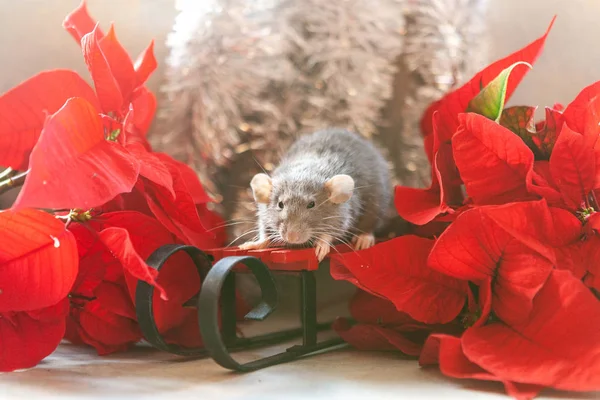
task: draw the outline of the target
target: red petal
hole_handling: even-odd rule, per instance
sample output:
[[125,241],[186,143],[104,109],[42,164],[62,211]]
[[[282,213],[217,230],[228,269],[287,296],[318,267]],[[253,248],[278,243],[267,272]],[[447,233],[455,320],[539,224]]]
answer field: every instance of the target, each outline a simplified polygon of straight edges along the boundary
[[555,109],[547,107],[545,109],[545,119],[544,123],[536,133],[533,138],[534,141],[539,149],[543,152],[543,156],[548,159],[553,150],[555,143],[565,121],[562,113]]
[[556,268],[571,271],[578,279],[582,279],[586,273],[589,264],[591,268],[592,264],[593,265],[590,259],[588,259],[588,248],[591,242],[597,238],[593,238],[584,242],[579,241],[567,246],[558,247],[555,249],[557,260]]
[[427,339],[423,346],[421,353],[419,357],[419,366],[426,366],[435,365],[439,364],[439,354],[441,337],[445,336],[447,335],[435,334],[431,334]]
[[[86,0],[82,0],[79,6],[66,16],[65,20],[63,22],[63,26],[73,37],[79,44],[83,36],[93,31],[96,25],[96,21],[90,16],[87,9]],[[103,35],[102,31],[97,27],[98,34],[100,39]]]
[[435,155],[435,161],[432,167],[434,173],[431,186],[427,189],[421,189],[406,187],[396,186],[394,198],[396,209],[401,217],[407,221],[417,225],[424,225],[432,221],[441,214],[450,213],[454,211],[446,202],[460,203],[462,199],[462,193],[455,193],[458,185],[443,184],[444,180],[439,168],[439,164],[448,165],[444,162],[446,153],[444,144]]
[[187,308],[189,309],[184,309],[185,315],[183,322],[182,322],[170,330],[163,333],[163,337],[166,343],[173,344],[177,344],[181,346],[191,348],[203,346],[202,338],[199,330],[198,319],[196,310]]
[[180,252],[173,255],[162,268],[157,280],[158,284],[163,287],[168,297],[168,302],[155,298],[154,305],[154,313],[157,326],[160,332],[165,332],[176,327],[185,321],[188,316],[190,309],[183,308],[183,304],[200,291],[200,278],[196,269],[190,257],[184,253]]
[[100,102],[102,109],[105,113],[113,112],[120,113],[123,103],[123,96],[120,90],[117,82],[111,71],[110,65],[100,46],[100,37],[98,31],[98,25],[94,30],[83,37],[81,42],[85,62],[94,82],[98,98]]
[[[456,278],[470,280],[479,284],[488,279],[494,278],[492,307],[499,318],[505,321],[521,321],[527,317],[533,306],[532,301],[548,277],[552,268],[552,262],[531,250],[493,222],[480,208],[465,212],[443,233],[435,244],[428,259],[430,267]],[[552,249],[548,249],[548,253],[554,256]]]
[[162,187],[175,199],[175,193],[173,189],[173,180],[169,170],[161,160],[154,154],[149,152],[139,143],[128,143],[125,148],[140,162],[140,175],[153,183]]
[[600,292],[600,237],[596,236],[588,239],[584,244],[582,267],[585,266],[588,270],[584,281],[587,286],[594,289],[598,292]]
[[573,243],[581,237],[582,229],[581,222],[572,214],[566,210],[553,207],[547,207],[545,200],[528,202],[512,203],[500,206],[489,206],[480,208],[486,215],[492,219],[503,229],[529,247],[537,251],[550,260],[554,259],[552,252],[547,245],[558,247]]
[[49,214],[41,211],[26,209],[17,213],[9,210],[0,212],[0,284],[0,312],[21,311],[33,310],[54,305],[66,296],[75,280],[78,268],[78,258],[76,242],[72,234],[65,230],[64,224]]
[[173,178],[173,188],[176,195],[175,200],[163,187],[145,185],[145,194],[149,208],[159,221],[170,231],[182,240],[193,245],[204,248],[205,239],[214,239],[214,234],[206,230],[199,217],[194,199],[179,165],[173,162],[167,162],[167,158],[159,156],[169,170]]
[[122,284],[117,284],[112,282],[104,281],[95,289],[94,293],[100,305],[108,311],[120,316],[135,320],[137,319],[135,309],[126,286]]
[[492,291],[492,284],[493,278],[488,276],[479,286],[479,293],[478,291],[479,302],[478,306],[481,314],[477,321],[472,326],[481,326],[487,323],[492,309],[492,300],[493,296]]
[[43,359],[54,351],[62,339],[65,332],[65,318],[68,313],[68,301],[64,300],[53,306],[32,312],[21,312],[0,314],[0,372],[8,372],[18,369],[31,368],[35,366]]
[[[472,362],[464,355],[461,344],[461,339],[453,336],[436,334],[430,336],[425,344],[419,361],[421,365],[427,365],[439,363],[441,372],[448,376],[463,379],[473,379],[495,381],[500,381],[500,379]],[[530,385],[506,381],[502,381],[508,394],[518,400],[532,399],[537,396],[543,388],[537,385]]]
[[461,339],[457,337],[446,335],[436,335],[439,342],[439,362],[441,372],[445,375],[458,378],[486,379],[494,379],[491,374],[472,362],[464,355],[461,344]]
[[397,325],[417,322],[406,314],[398,311],[392,302],[370,294],[361,290],[357,290],[356,294],[352,298],[349,306],[351,315],[356,321],[369,324]]
[[138,179],[133,190],[129,193],[123,193],[112,200],[101,207],[95,208],[100,212],[109,212],[129,210],[130,211],[136,211],[151,217],[155,217],[148,207],[144,190],[144,184],[142,179]]
[[159,291],[162,297],[166,299],[166,294],[163,288],[157,284],[155,280],[157,274],[155,270],[151,269],[135,250],[131,241],[128,231],[122,228],[110,227],[99,233],[101,239],[106,246],[121,263],[126,271],[136,278],[144,281],[156,287]]
[[148,46],[138,57],[135,63],[136,82],[136,86],[142,86],[157,67],[157,62],[154,55],[154,41],[152,40]]
[[[116,36],[112,23],[106,36],[99,41],[100,50],[109,66],[112,76],[118,84],[123,99],[128,99],[132,93],[135,85],[136,75],[133,65],[128,53],[121,45]],[[118,108],[114,111],[120,111]]]
[[392,328],[386,328],[378,325],[360,324],[352,326],[344,318],[339,318],[333,323],[333,328],[340,337],[354,347],[360,350],[370,350],[387,351],[400,350],[402,353],[413,356],[419,356],[422,345],[414,342],[409,339],[400,332]]
[[[458,114],[465,112],[469,102],[502,71],[517,62],[522,61],[532,64],[536,61],[544,45],[547,36],[554,22],[554,17],[545,34],[541,37],[520,50],[490,65],[477,74],[468,82],[461,87],[451,92],[438,101],[434,103],[426,110],[421,123],[422,130],[425,135],[431,133],[431,126],[429,123],[435,111],[439,111],[441,123],[440,126],[440,136],[443,142],[451,139],[458,125]],[[512,72],[509,78],[506,93],[506,101],[508,101],[514,91],[530,68],[521,68]]]
[[[501,227],[513,236],[548,259],[553,260],[552,252],[548,250],[547,244],[557,247],[572,243],[581,237],[582,228],[579,219],[566,210],[547,206],[544,200],[508,204],[504,206],[493,206],[482,208],[487,216],[491,218]],[[532,225],[532,215],[535,221]]]
[[411,223],[417,225],[424,225],[434,220],[439,215],[451,211],[451,208],[441,202],[441,191],[438,184],[427,189],[421,189],[408,187],[396,186],[394,199],[397,212],[402,218]]
[[132,99],[133,110],[135,111],[133,123],[141,136],[145,137],[152,123],[157,107],[157,103],[155,95],[145,87],[139,87],[133,92]]
[[562,197],[555,184],[550,172],[549,161],[535,161],[532,176],[532,182],[527,189],[532,193],[542,197],[542,198],[546,199],[549,205],[563,207],[564,203]]
[[583,391],[600,390],[600,335],[600,303],[580,281],[573,277],[570,272],[554,270],[546,284],[534,299],[534,307],[529,319],[523,323],[512,327],[499,323],[467,330],[463,336],[462,343],[465,355],[471,360],[500,378],[517,382],[536,384],[564,390]]
[[438,134],[439,130],[439,113],[435,112],[432,118],[432,134],[428,137],[432,137],[432,146],[430,150],[433,154],[432,173],[432,182],[429,189],[420,189],[397,186],[395,190],[395,205],[400,217],[416,225],[424,225],[432,221],[441,214],[454,212],[448,204],[457,205],[463,204],[463,196],[461,188],[462,183],[452,155],[452,149],[449,142],[441,142]]
[[123,274],[121,265],[107,250],[105,245],[101,242],[96,232],[89,226],[85,226],[81,224],[70,224],[69,230],[76,236],[79,252],[79,272],[71,290],[71,294],[75,296],[82,296],[85,298],[90,298],[94,297],[96,288],[101,284],[103,280],[114,282],[121,279]]
[[585,127],[583,132],[584,142],[584,147],[593,148],[595,171],[594,189],[600,188],[600,95],[592,100],[588,106],[586,115],[585,116]]
[[[192,260],[184,253],[177,253],[171,257],[163,267],[156,281],[166,294],[169,300],[164,300],[156,295],[154,301],[154,314],[159,331],[163,333],[183,323],[188,314],[189,309],[185,309],[181,306],[200,290],[200,280]],[[119,229],[127,232],[134,250],[143,259],[147,259],[158,247],[176,242],[174,236],[169,232],[154,218],[132,211],[106,213],[90,222],[95,229]],[[127,273],[125,277],[130,295],[130,301],[134,299],[138,276]],[[123,313],[111,308],[112,311],[119,314]],[[155,275],[153,269],[151,275]]]
[[[115,350],[120,350],[125,345],[130,345],[135,343],[142,339],[142,335],[137,324],[134,320],[120,316],[110,312],[102,307],[99,301],[95,300],[87,303],[81,313],[79,319],[81,330],[83,331],[82,340],[88,344],[94,346],[100,354],[107,354]],[[111,347],[116,346],[118,347],[115,349]]]
[[544,388],[543,386],[531,384],[527,384],[508,381],[504,381],[503,383],[505,387],[506,393],[517,400],[531,400],[537,397]]
[[532,198],[527,189],[527,183],[531,181],[534,157],[531,151],[520,138],[507,129],[480,115],[470,113],[459,115],[460,126],[452,141],[455,161],[465,185],[468,196],[473,199],[474,204],[500,204],[509,201],[518,201]]
[[563,113],[564,118],[571,128],[580,133],[584,133],[586,129],[586,120],[590,109],[590,105],[600,93],[600,80],[584,88],[566,108]]
[[593,148],[585,145],[585,141],[583,136],[573,131],[565,124],[562,129],[550,158],[550,171],[557,186],[560,190],[567,205],[574,209],[578,209],[587,198],[587,196],[594,187],[596,176],[596,161]]
[[[504,248],[514,241],[515,235],[514,231],[508,231],[496,222],[490,215],[511,216],[516,220],[528,219],[526,214],[524,217],[522,204],[529,203],[510,203],[505,206],[497,206],[479,207],[463,212],[438,239],[432,249],[428,262],[430,266],[446,274],[462,279],[466,279],[479,283],[488,277],[495,269]],[[544,237],[536,237],[534,228],[521,235],[524,239],[519,241],[551,260],[555,259],[553,248],[549,245],[544,243]]]
[[117,140],[120,144],[124,145],[133,144],[137,144],[150,153],[152,150],[151,146],[146,138],[135,125],[135,112],[133,104],[129,104],[129,109],[121,125],[122,130],[120,135],[118,136]]
[[68,100],[62,108],[48,119],[38,142],[31,153],[30,164],[31,169],[20,193],[14,204],[15,209],[27,207],[62,208],[75,208],[88,209],[103,204],[120,193],[131,191],[138,177],[139,163],[116,143],[105,140],[101,120],[93,106],[80,97]]
[[358,252],[332,255],[331,266],[331,273],[334,279],[347,279],[348,274],[354,276],[362,288],[374,294],[388,299],[393,302],[397,309],[408,314],[418,321],[426,323],[445,323],[454,319],[463,307],[467,294],[466,282],[451,278],[428,268],[425,264],[434,241],[413,236],[403,236],[376,245],[369,249]]
[[67,70],[52,70],[54,71],[43,72],[31,78],[10,90],[0,97],[0,165],[18,170],[27,170],[30,152],[38,140],[47,115],[55,112],[64,105],[66,100],[72,97],[83,97],[95,106],[99,104],[93,89],[75,72]]
[[213,201],[208,195],[204,189],[196,173],[189,165],[174,159],[169,155],[162,153],[154,153],[156,157],[163,161],[167,165],[171,165],[177,168],[192,197],[194,204],[205,204]]

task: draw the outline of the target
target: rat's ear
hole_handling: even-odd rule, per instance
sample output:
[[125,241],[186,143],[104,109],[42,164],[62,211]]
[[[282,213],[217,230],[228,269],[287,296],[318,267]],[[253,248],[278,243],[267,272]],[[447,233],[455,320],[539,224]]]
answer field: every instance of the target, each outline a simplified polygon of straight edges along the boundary
[[325,188],[329,194],[329,199],[332,203],[339,204],[343,203],[347,201],[351,198],[354,188],[354,180],[348,175],[336,175],[329,179],[325,184]]
[[256,202],[261,203],[269,203],[272,187],[272,183],[271,179],[267,174],[263,173],[258,173],[252,178],[250,185],[252,189],[254,198]]

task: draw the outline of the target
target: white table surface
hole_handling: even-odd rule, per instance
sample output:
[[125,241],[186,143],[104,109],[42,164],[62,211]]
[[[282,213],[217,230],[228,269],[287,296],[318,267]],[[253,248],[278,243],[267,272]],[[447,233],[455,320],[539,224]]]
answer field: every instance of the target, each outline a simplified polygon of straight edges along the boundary
[[[419,368],[416,361],[403,359],[398,354],[361,352],[346,348],[246,374],[238,374],[223,369],[210,359],[182,361],[179,357],[157,352],[148,348],[137,348],[125,353],[101,357],[92,350],[64,344],[35,369],[0,375],[0,398],[4,400],[21,399],[125,399],[130,400],[175,398],[179,399],[258,400],[295,399],[328,400],[337,399],[425,399],[429,398],[482,399],[508,399],[501,385],[495,383],[448,379],[435,370]],[[545,391],[539,399],[600,399],[600,393],[577,394]],[[241,361],[258,354],[273,352],[273,348],[242,354]]]
[[[307,399],[313,400],[394,399],[509,399],[500,383],[446,378],[434,368],[420,369],[416,360],[403,358],[399,353],[361,352],[347,347],[246,374],[234,373],[224,369],[210,359],[191,360],[157,351],[146,346],[139,346],[127,352],[99,357],[93,349],[65,343],[35,368],[29,370],[0,374],[0,400],[59,399],[73,399],[92,400],[107,399],[140,400],[144,399],[245,400],[284,400]],[[242,330],[248,336],[284,328],[298,326],[296,319],[298,291],[287,284],[281,288],[286,294],[280,308],[268,319],[260,323],[243,323]],[[330,278],[325,272],[319,271],[319,283],[328,288],[319,292],[319,314],[322,321],[330,320],[339,315],[347,315],[347,295],[355,290],[352,286],[326,284]],[[245,362],[279,352],[296,342],[234,354],[237,360]],[[600,399],[600,393],[569,393],[547,390],[537,399]],[[332,333],[323,333],[320,338],[326,337]]]

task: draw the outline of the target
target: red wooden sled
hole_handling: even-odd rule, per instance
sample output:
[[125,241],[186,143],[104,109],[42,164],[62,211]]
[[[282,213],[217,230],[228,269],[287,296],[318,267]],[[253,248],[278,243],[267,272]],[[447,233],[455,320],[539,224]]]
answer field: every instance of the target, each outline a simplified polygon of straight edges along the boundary
[[[246,372],[294,360],[316,352],[337,347],[344,343],[339,337],[319,342],[317,336],[318,331],[330,329],[331,323],[317,323],[316,297],[317,289],[314,273],[320,266],[313,248],[297,249],[286,249],[280,248],[244,251],[234,247],[212,249],[203,251],[193,246],[181,245],[166,245],[156,250],[147,260],[148,265],[159,271],[169,257],[180,251],[186,252],[192,259],[202,279],[201,291],[184,305],[197,307],[199,325],[204,347],[192,349],[166,343],[159,332],[154,319],[153,308],[154,288],[146,283],[139,280],[136,292],[136,311],[139,323],[146,340],[158,349],[179,355],[197,357],[212,357],[219,365],[232,370]],[[300,327],[247,338],[238,337],[236,327],[236,298],[235,273],[253,273],[262,291],[262,301],[244,317],[250,320],[264,320],[277,306],[278,296],[273,273],[298,274],[301,291]],[[247,363],[241,364],[233,359],[231,352],[284,342],[301,336],[302,341],[283,352]],[[347,245],[338,245],[330,254],[352,251]],[[221,326],[217,323],[221,313]],[[327,258],[321,262],[329,262]]]

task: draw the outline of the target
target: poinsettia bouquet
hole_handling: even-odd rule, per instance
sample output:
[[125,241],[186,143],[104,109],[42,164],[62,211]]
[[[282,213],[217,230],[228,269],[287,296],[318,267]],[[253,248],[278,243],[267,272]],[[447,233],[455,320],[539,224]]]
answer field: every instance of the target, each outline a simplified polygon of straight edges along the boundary
[[65,18],[63,26],[80,45],[95,88],[74,72],[66,69],[42,72],[0,96],[0,165],[8,168],[2,174],[0,189],[23,185],[12,209],[0,211],[0,372],[32,367],[54,350],[62,339],[92,346],[101,354],[123,350],[142,339],[133,304],[136,284],[139,279],[154,285],[162,296],[153,303],[158,328],[168,342],[190,347],[201,345],[195,310],[181,306],[200,289],[200,281],[193,263],[185,254],[173,256],[159,276],[143,261],[163,244],[183,243],[205,248],[222,246],[224,238],[221,221],[209,208],[210,200],[192,169],[166,155],[153,152],[146,138],[156,107],[155,96],[143,85],[157,65],[152,42],[134,63],[117,39],[112,25],[106,35],[87,12],[84,2]]
[[465,84],[428,107],[422,121],[425,148],[431,164],[432,182],[428,189],[396,187],[395,202],[398,213],[415,226],[411,234],[388,241],[364,251],[333,256],[332,273],[335,278],[349,280],[361,289],[351,302],[351,311],[357,325],[341,318],[334,325],[339,334],[356,347],[366,349],[399,350],[408,355],[418,356],[420,365],[438,365],[442,373],[454,378],[502,381],[508,393],[517,398],[532,398],[545,387],[571,391],[600,391],[600,265],[600,202],[600,81],[586,88],[565,108],[558,104],[545,110],[545,121],[534,121],[535,107],[505,107],[505,103],[541,52],[549,32],[517,52],[488,66]]

